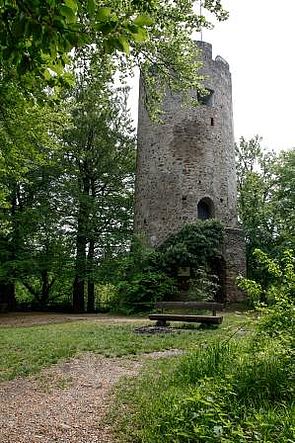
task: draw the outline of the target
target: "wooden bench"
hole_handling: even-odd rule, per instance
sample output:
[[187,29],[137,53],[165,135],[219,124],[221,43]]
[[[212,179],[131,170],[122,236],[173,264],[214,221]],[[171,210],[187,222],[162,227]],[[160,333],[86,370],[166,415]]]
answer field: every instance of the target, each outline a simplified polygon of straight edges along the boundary
[[[195,322],[209,325],[210,324],[221,324],[223,320],[223,315],[217,315],[217,312],[223,310],[224,306],[223,304],[214,302],[204,302],[182,301],[169,301],[165,302],[159,302],[155,304],[156,309],[161,309],[161,313],[150,314],[148,319],[157,321],[156,326],[166,326],[166,322],[170,321]],[[164,313],[164,309],[189,309],[208,310],[212,311],[212,315],[199,315],[172,313]]]

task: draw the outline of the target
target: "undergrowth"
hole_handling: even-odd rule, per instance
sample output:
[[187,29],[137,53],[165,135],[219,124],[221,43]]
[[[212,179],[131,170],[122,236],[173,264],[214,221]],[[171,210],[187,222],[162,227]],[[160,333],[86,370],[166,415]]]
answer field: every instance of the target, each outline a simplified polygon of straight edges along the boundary
[[218,340],[180,359],[158,362],[154,362],[146,373],[130,385],[119,390],[117,404],[124,404],[124,417],[120,412],[120,407],[115,412],[119,441],[138,443],[189,443],[230,442],[234,443],[251,442],[266,442],[295,443],[294,361],[279,340],[272,340],[267,343],[259,343],[248,338],[223,341]]

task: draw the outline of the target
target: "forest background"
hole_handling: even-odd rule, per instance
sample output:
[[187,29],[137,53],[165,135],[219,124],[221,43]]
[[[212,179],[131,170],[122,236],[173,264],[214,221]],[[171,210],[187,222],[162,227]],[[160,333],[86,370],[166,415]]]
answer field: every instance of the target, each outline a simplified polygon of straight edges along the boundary
[[[184,0],[168,3],[161,0],[120,2],[104,2],[67,0],[63,2],[28,0],[23,2],[5,2],[0,11],[3,26],[1,30],[0,129],[1,150],[0,163],[0,259],[0,291],[2,308],[61,309],[93,312],[99,303],[106,302],[113,308],[125,303],[123,293],[128,302],[152,301],[152,294],[157,286],[159,299],[172,291],[175,283],[167,271],[167,261],[137,247],[129,254],[132,237],[132,218],[135,165],[135,136],[127,105],[128,93],[127,79],[135,66],[140,68],[146,91],[146,104],[152,119],[159,120],[161,116],[161,101],[167,85],[175,92],[182,92],[185,100],[189,100],[188,89],[193,88],[204,94],[201,79],[198,75],[198,50],[191,40],[192,33],[212,25],[196,11],[195,2]],[[258,137],[249,141],[241,139],[237,149],[237,165],[239,181],[239,208],[247,242],[249,275],[256,278],[267,288],[271,279],[257,268],[251,253],[258,247],[279,260],[284,250],[294,246],[294,151],[268,153],[262,149]],[[218,0],[204,1],[203,9],[222,22],[228,15]],[[173,261],[182,248],[176,238]],[[208,245],[212,252],[216,245]]]

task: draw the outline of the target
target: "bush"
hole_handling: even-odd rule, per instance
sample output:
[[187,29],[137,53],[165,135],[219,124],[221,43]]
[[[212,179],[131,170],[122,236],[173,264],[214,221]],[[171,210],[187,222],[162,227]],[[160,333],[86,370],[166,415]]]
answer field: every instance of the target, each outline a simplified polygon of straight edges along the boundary
[[264,292],[260,285],[254,281],[240,278],[238,282],[239,286],[247,291],[252,301],[255,308],[261,312],[262,316],[259,325],[259,330],[261,334],[266,334],[272,336],[280,336],[284,341],[288,340],[294,343],[295,331],[295,272],[294,267],[295,261],[294,252],[291,250],[284,251],[282,259],[279,261],[271,259],[262,251],[257,249],[254,253],[259,262],[272,277],[273,283]]
[[195,300],[215,300],[216,295],[220,287],[217,276],[207,271],[204,267],[200,267],[199,269],[195,270],[194,274],[194,278],[190,281],[190,287],[188,293],[188,299]]
[[164,273],[148,271],[146,272],[140,272],[134,275],[127,281],[118,282],[117,288],[120,295],[117,310],[126,313],[138,312],[151,309],[157,301],[161,301],[165,298],[171,298],[176,291],[175,281]]
[[178,268],[188,266],[191,270],[191,289],[188,297],[196,299],[213,298],[218,288],[215,278],[208,272],[210,259],[219,254],[223,237],[223,227],[218,221],[214,220],[199,221],[191,225],[186,225],[180,232],[169,237],[161,246],[154,250],[145,246],[141,238],[135,237],[133,241],[131,252],[126,256],[119,258],[112,266],[113,276],[110,281],[116,286],[118,298],[114,298],[111,308],[117,311],[128,313],[148,309],[157,301],[165,299],[171,299],[177,292],[178,281],[177,280]]
[[118,291],[115,285],[108,283],[104,284],[95,284],[95,303],[96,309],[100,312],[109,311],[114,309],[115,308],[113,307],[118,305]]
[[203,221],[199,220],[193,224],[186,225],[176,234],[171,235],[158,249],[158,265],[162,271],[176,275],[178,267],[185,267],[189,266],[193,269],[206,268],[210,259],[220,255],[222,241],[224,232],[222,224],[216,220],[209,220]]
[[[140,238],[135,237],[132,245],[132,249],[130,253],[113,261],[103,268],[109,282],[106,286],[114,288],[113,295],[108,301],[110,309],[114,312],[120,312],[125,314],[129,314],[135,312],[150,310],[156,301],[161,300],[166,297],[172,297],[176,290],[176,281],[158,268],[156,264],[157,260],[157,252],[150,248],[145,247]],[[108,271],[110,267],[112,274]]]

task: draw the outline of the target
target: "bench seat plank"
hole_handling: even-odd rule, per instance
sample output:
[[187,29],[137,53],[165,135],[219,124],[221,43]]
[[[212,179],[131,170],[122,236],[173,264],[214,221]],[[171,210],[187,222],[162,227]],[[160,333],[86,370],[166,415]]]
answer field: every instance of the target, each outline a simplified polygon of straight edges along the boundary
[[150,314],[149,317],[150,320],[171,321],[175,321],[194,322],[216,324],[221,324],[223,320],[223,316],[218,315],[214,316],[200,315],[191,315],[171,314]]

